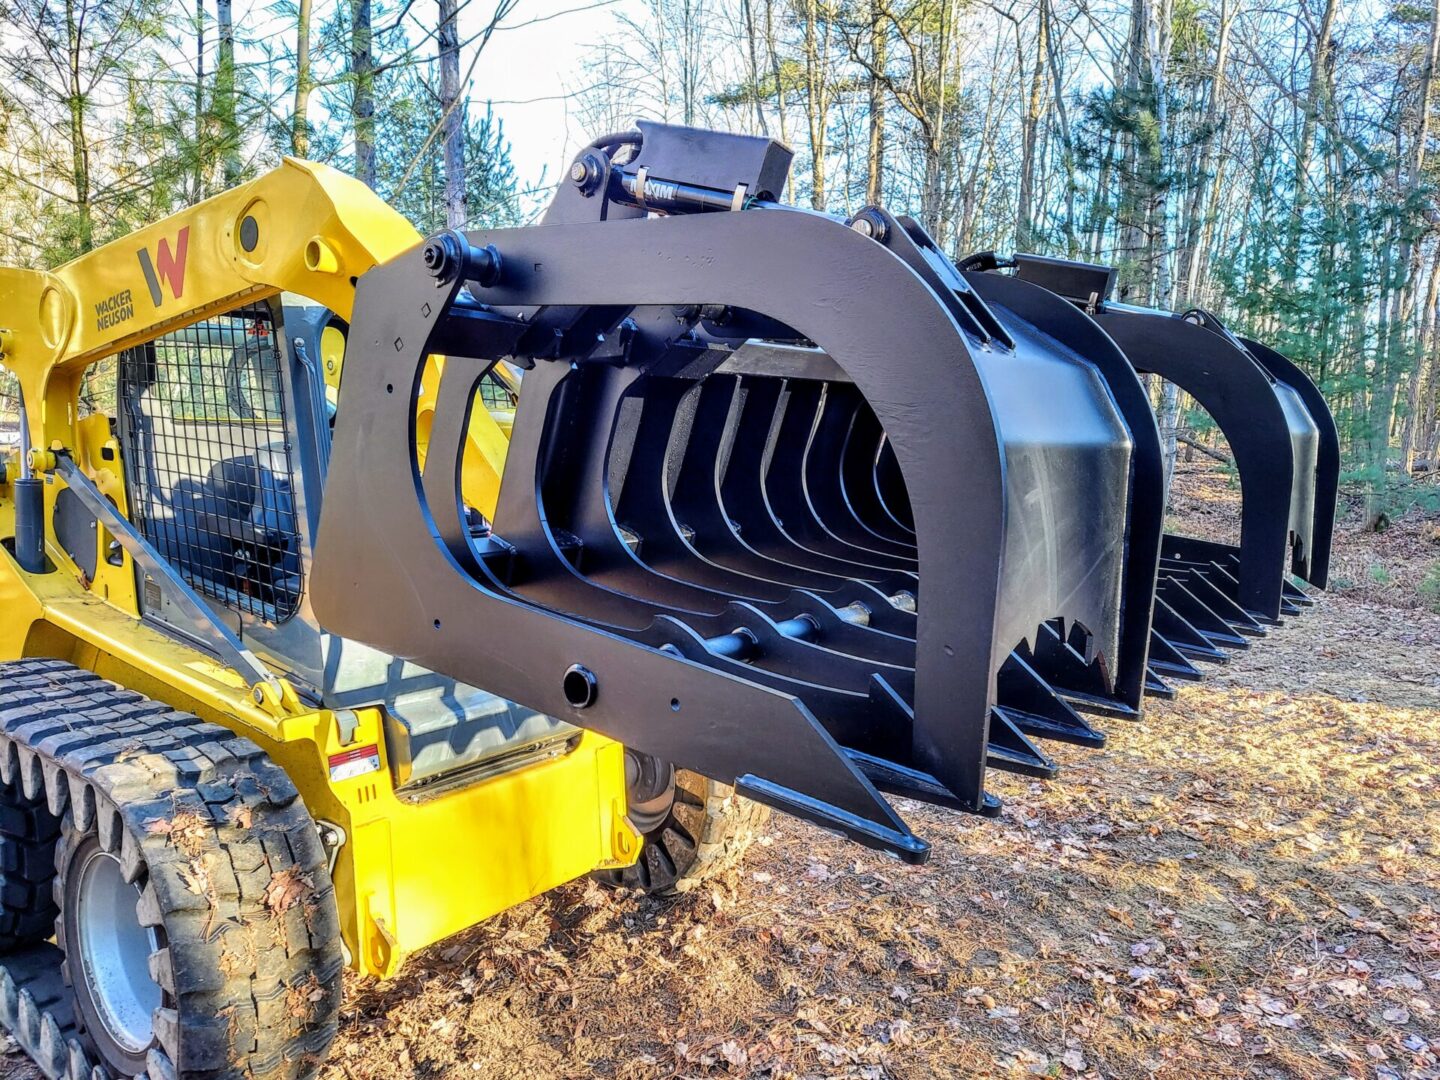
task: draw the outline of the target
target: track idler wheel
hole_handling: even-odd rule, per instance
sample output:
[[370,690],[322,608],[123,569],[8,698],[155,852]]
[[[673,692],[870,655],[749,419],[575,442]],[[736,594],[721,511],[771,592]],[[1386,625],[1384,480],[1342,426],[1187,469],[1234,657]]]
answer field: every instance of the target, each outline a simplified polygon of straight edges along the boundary
[[731,786],[673,766],[650,755],[626,749],[627,807],[630,820],[643,837],[643,848],[635,865],[618,870],[597,871],[594,875],[602,883],[655,895],[680,894],[738,863],[768,817],[769,808],[735,794]]
[[[50,1080],[88,1080],[92,1075],[219,1080],[299,1080],[317,1073],[336,1030],[343,963],[337,907],[317,829],[288,776],[252,742],[58,661],[28,660],[0,664],[0,806],[26,805],[42,825],[41,809],[60,824],[50,907],[54,938],[0,955],[0,1019]],[[0,849],[15,839],[11,828]]]

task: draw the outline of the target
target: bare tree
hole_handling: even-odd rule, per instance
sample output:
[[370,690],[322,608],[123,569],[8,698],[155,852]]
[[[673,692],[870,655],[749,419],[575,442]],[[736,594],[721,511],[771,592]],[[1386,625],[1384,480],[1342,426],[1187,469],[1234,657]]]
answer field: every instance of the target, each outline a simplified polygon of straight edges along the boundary
[[372,8],[371,0],[351,0],[350,71],[353,79],[352,98],[352,123],[355,148],[355,172],[357,177],[373,189],[376,185],[377,173],[374,114],[375,110]]
[[465,107],[460,95],[460,59],[456,0],[437,0],[439,9],[439,36],[440,103],[442,115],[445,187],[444,196],[447,225],[451,228],[460,228],[466,223],[464,145]]

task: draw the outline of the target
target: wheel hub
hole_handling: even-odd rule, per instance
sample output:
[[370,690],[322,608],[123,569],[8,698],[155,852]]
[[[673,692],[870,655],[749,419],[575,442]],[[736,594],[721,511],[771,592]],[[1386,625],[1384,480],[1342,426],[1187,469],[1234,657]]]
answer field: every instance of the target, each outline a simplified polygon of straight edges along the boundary
[[648,835],[663,824],[670,812],[675,800],[675,771],[673,765],[652,756],[626,748],[627,809],[631,822],[640,833]]
[[89,853],[80,867],[75,902],[76,947],[84,981],[98,1018],[112,1040],[128,1053],[142,1054],[153,1041],[152,1014],[162,1004],[162,991],[149,974],[148,957],[158,948],[155,933],[140,923],[137,912],[140,889],[124,880],[118,858],[99,848]]

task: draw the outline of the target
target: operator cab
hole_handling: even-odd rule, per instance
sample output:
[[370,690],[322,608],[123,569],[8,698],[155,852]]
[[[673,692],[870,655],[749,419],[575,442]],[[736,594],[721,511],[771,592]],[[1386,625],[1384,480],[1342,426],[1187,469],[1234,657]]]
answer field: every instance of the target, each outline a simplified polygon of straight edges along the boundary
[[[380,705],[385,709],[388,757],[397,787],[413,788],[510,768],[568,749],[579,735],[574,727],[377,650],[323,632],[309,607],[306,582],[329,454],[348,325],[332,312],[298,295],[288,294],[212,317],[123,352],[118,358],[112,421],[118,429],[130,517],[136,528],[246,646],[293,682],[300,694],[335,710]],[[200,646],[205,641],[160,583],[137,569],[141,617]],[[506,433],[517,401],[518,380],[506,371],[486,378],[478,399]]]

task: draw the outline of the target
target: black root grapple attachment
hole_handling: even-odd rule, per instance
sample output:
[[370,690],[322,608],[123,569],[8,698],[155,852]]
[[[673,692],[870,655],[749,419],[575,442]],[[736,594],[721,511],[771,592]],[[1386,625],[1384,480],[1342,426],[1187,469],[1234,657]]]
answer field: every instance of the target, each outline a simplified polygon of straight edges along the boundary
[[1121,348],[1137,372],[1157,374],[1190,394],[1215,420],[1230,445],[1241,484],[1242,507],[1238,546],[1165,533],[1155,601],[1150,666],[1158,674],[1181,678],[1199,677],[1190,660],[1224,661],[1228,650],[1242,649],[1283,616],[1297,615],[1314,601],[1292,582],[1292,577],[1321,590],[1326,584],[1338,489],[1339,447],[1334,418],[1316,386],[1295,364],[1263,344],[1234,335],[1212,314],[1199,308],[1177,314],[1110,302],[1115,273],[1109,267],[1017,254],[1015,277],[1046,287],[1085,309]]
[[[1155,423],[1126,355],[1077,308],[1026,281],[992,278],[971,286],[913,223],[875,211],[849,224],[777,204],[791,154],[770,140],[648,124],[580,153],[541,227],[441,235],[360,280],[313,575],[313,605],[325,628],[594,730],[667,761],[735,784],[744,794],[915,862],[929,853],[884,797],[893,794],[992,815],[999,805],[984,789],[987,765],[1045,777],[1056,771],[1037,739],[1098,746],[1104,739],[1075,708],[1133,717],[1143,699],[1163,500]],[[465,436],[480,377],[501,358],[527,368],[493,521],[482,521],[459,495]],[[428,355],[447,356],[422,471],[418,464],[415,400]]]

